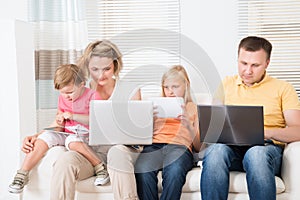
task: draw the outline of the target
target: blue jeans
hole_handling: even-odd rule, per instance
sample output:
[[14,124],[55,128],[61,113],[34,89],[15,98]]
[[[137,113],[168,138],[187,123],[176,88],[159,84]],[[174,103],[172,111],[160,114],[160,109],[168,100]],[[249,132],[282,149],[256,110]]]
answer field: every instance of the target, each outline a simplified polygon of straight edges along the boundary
[[203,167],[200,184],[202,200],[227,200],[229,189],[229,171],[245,171],[249,196],[251,200],[276,200],[276,194],[275,175],[279,175],[281,170],[281,162],[283,149],[280,147],[273,144],[266,143],[266,146],[255,146],[251,147],[239,146],[230,146],[223,144],[213,144],[207,148],[203,161]]
[[162,170],[162,177],[163,179],[162,184],[163,190],[160,199],[163,200],[179,200],[181,195],[182,188],[186,180],[186,175],[193,166],[193,156],[191,152],[184,146],[180,145],[166,144],[158,144],[156,143],[145,147],[137,160],[135,166],[135,173],[137,184],[137,189],[140,200],[158,200],[158,189],[157,185],[158,181],[157,175],[160,170]]

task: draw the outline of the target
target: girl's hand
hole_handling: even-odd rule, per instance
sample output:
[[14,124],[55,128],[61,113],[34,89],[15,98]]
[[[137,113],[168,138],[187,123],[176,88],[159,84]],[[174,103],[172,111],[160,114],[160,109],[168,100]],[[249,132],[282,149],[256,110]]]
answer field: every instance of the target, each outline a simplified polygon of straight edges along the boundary
[[153,123],[158,117],[157,118],[158,111],[157,110],[157,106],[154,106],[153,109]]
[[25,137],[23,141],[21,150],[25,153],[26,153],[26,154],[31,152],[32,151],[33,151],[35,140],[36,142],[37,138],[34,134],[33,136],[29,136]]
[[189,117],[190,117],[186,111],[186,109],[185,105],[183,105],[181,106],[183,111],[182,114],[177,117],[180,121],[181,119],[181,123],[190,131],[194,130],[193,129],[193,126],[190,120],[189,121]]

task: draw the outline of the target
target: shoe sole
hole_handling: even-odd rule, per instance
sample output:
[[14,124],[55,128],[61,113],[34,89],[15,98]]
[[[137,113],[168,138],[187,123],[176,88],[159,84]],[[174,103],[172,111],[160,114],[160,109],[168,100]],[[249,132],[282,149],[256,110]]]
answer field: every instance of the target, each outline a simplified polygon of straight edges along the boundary
[[19,189],[11,188],[9,186],[8,190],[9,192],[15,194],[19,194],[23,192],[23,188],[18,190]]
[[108,176],[107,178],[102,180],[103,181],[96,181],[95,179],[94,185],[97,186],[105,185],[106,184],[110,181],[110,177]]

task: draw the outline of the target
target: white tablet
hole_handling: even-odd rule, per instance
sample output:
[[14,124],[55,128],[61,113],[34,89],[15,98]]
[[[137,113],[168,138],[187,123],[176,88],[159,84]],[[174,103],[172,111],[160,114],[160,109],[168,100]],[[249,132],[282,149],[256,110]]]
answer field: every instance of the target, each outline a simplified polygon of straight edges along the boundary
[[73,133],[70,133],[62,131],[61,130],[62,127],[47,127],[42,130],[50,131],[56,133],[65,134],[68,135]]
[[[89,130],[84,127],[84,126],[78,124],[74,126],[62,127],[61,126],[55,127],[48,127],[43,129],[43,130],[50,131],[57,133],[69,135],[70,134],[89,135],[87,134],[89,134]],[[70,132],[65,132],[66,129],[67,130],[72,131]],[[64,131],[60,131],[63,130],[64,130]]]
[[153,97],[148,99],[153,102],[154,107],[156,107],[154,111],[155,112],[157,112],[157,117],[162,118],[175,118],[182,114],[182,107],[181,107],[184,103],[184,101],[182,97]]

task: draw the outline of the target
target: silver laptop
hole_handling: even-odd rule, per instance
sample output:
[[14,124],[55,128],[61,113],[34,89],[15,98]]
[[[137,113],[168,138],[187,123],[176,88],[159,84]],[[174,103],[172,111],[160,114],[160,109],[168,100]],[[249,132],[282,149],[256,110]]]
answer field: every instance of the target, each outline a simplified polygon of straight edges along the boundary
[[136,145],[141,145],[152,144],[153,128],[153,103],[150,101],[126,101],[94,100],[90,102],[90,107],[89,124],[90,130],[89,145],[111,145],[115,144]]
[[263,106],[256,106],[214,105],[198,105],[199,126],[200,132],[200,141],[206,143],[222,143],[230,145],[264,145],[264,129]]

